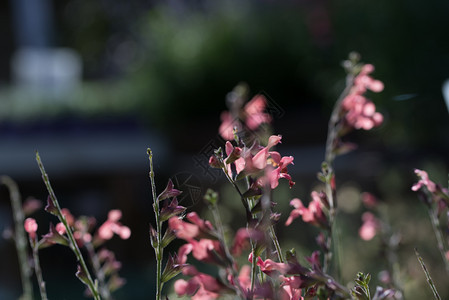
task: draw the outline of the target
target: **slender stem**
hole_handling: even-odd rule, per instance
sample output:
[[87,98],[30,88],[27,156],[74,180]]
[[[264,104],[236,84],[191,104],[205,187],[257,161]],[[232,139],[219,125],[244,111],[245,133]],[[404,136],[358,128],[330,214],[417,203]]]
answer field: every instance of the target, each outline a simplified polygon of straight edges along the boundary
[[53,189],[49,180],[48,174],[46,172],[38,152],[36,152],[36,159],[40,170],[42,175],[43,180],[46,186],[52,201],[57,210],[57,215],[59,219],[63,224],[66,229],[66,232],[69,239],[72,251],[74,252],[78,262],[79,262],[82,269],[86,276],[87,282],[86,280],[87,285],[93,296],[97,300],[101,299],[94,282],[91,276],[84,259],[73,235],[73,232],[61,210],[60,206]]
[[253,294],[253,293],[255,285],[256,276],[257,266],[256,261],[257,259],[256,254],[254,249],[255,249],[253,242],[251,242],[252,252],[251,271],[251,289],[250,287],[251,295],[252,298]]
[[[337,203],[336,194],[331,184],[331,180],[334,178],[333,163],[336,155],[335,150],[335,144],[337,141],[339,133],[341,130],[341,119],[340,114],[342,102],[349,93],[353,85],[354,76],[348,75],[346,79],[346,87],[340,95],[334,106],[328,125],[328,131],[326,145],[325,160],[328,166],[328,171],[331,176],[325,183],[326,193],[330,207],[329,210],[329,230],[327,244],[328,251],[325,255],[323,266],[323,271],[327,272],[330,266],[333,257],[332,252],[336,252],[336,251],[339,246],[339,238],[334,228],[333,229],[337,212]],[[332,251],[332,249],[336,250]]]
[[153,156],[152,152],[150,148],[148,148],[147,151],[149,157],[150,165],[150,171],[149,175],[151,183],[153,202],[153,207],[155,215],[156,221],[157,241],[157,245],[154,249],[157,263],[156,278],[156,300],[160,300],[162,296],[162,289],[163,285],[162,278],[162,261],[163,257],[162,236],[162,226],[160,218],[160,212],[158,200],[156,194],[156,189],[154,176],[153,159],[152,161]]
[[37,278],[39,289],[41,297],[42,300],[48,300],[46,292],[46,287],[44,279],[43,281],[42,271],[40,267],[40,264],[38,250],[39,244],[36,239],[34,241],[30,236],[30,245],[32,245],[33,258],[34,264],[35,273]]
[[209,206],[209,207],[213,215],[218,234],[218,238],[223,247],[224,250],[227,258],[228,259],[233,272],[236,273],[235,271],[233,262],[234,262],[233,256],[231,254],[225,238],[223,224],[219,213],[217,204],[216,203]]
[[224,166],[222,169],[225,175],[229,182],[233,185],[235,189],[238,193],[241,199],[241,201],[244,207],[245,207],[247,218],[247,222],[251,221],[252,217],[250,209],[248,205],[247,201],[245,201],[245,198],[236,183],[229,175]]
[[270,225],[269,230],[270,236],[276,249],[277,254],[280,262],[283,263],[285,262],[283,257],[282,252],[279,241],[278,240],[275,232],[274,227],[273,225]]
[[0,184],[4,184],[8,189],[10,194],[11,204],[15,226],[14,230],[15,234],[14,239],[19,261],[20,268],[20,272],[21,280],[23,288],[23,292],[22,299],[27,300],[31,300],[33,297],[33,290],[32,286],[31,277],[32,271],[28,263],[27,252],[27,245],[26,236],[23,225],[24,223],[24,214],[22,209],[21,196],[17,184],[10,177],[6,176],[0,176]]
[[402,294],[403,294],[403,289],[400,277],[400,267],[397,254],[396,247],[391,245],[391,243],[387,241],[387,259],[389,272],[391,273],[392,277],[392,282],[394,289],[398,291]]
[[445,265],[446,272],[449,274],[449,262],[447,258],[446,259],[446,254],[448,251],[443,236],[441,229],[440,223],[435,210],[431,207],[429,207],[428,211],[431,221],[433,230],[435,234],[437,240],[438,248],[439,250]]
[[325,161],[330,165],[332,165],[336,155],[334,151],[334,144],[338,136],[339,129],[338,131],[340,120],[340,115],[341,105],[346,96],[348,95],[353,85],[354,76],[348,75],[346,79],[346,87],[340,95],[335,104],[329,121],[328,127],[328,131],[326,143],[326,148]]
[[87,243],[85,242],[84,244],[90,258],[91,263],[95,274],[99,284],[99,291],[102,297],[107,300],[111,299],[111,295],[109,289],[106,284],[105,279],[106,277],[104,271],[102,270],[99,258],[92,243]]
[[326,250],[324,254],[323,267],[323,272],[326,273],[327,273],[330,267],[331,262],[332,258],[332,250],[331,252],[332,240],[331,236],[332,234],[332,230],[330,227],[328,234],[328,235],[326,238]]
[[422,258],[418,252],[416,248],[415,249],[415,253],[422,268],[424,272],[428,283],[434,295],[435,299],[440,300],[441,300],[441,298],[438,293],[436,288],[430,275],[430,274],[427,269]]

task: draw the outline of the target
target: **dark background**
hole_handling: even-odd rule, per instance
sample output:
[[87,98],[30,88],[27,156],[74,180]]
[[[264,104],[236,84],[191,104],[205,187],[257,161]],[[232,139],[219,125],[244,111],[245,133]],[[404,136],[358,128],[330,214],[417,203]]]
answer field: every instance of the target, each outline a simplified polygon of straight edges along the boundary
[[[351,281],[358,271],[370,272],[377,284],[377,273],[384,268],[385,261],[378,255],[379,241],[362,242],[357,237],[362,209],[358,196],[363,191],[372,192],[382,200],[382,215],[404,236],[399,252],[405,296],[410,300],[431,297],[412,249],[418,245],[442,295],[448,295],[444,272],[425,210],[410,188],[415,180],[413,168],[426,168],[436,182],[447,183],[449,138],[449,121],[441,84],[449,78],[448,1],[440,0],[424,3],[420,1],[331,1],[327,0],[273,1],[135,1],[87,0],[39,1],[30,15],[30,1],[12,1],[0,3],[0,167],[0,173],[12,176],[18,183],[24,197],[33,196],[44,201],[48,195],[34,159],[36,149],[40,154],[62,206],[70,208],[74,215],[94,215],[101,224],[110,209],[117,208],[123,211],[123,222],[133,230],[130,240],[112,239],[107,245],[123,263],[121,274],[129,282],[115,294],[118,299],[148,299],[154,294],[154,254],[149,242],[148,224],[154,221],[148,171],[147,147],[153,148],[158,191],[162,191],[168,178],[181,180],[189,177],[202,195],[209,186],[220,190],[223,217],[234,230],[245,225],[236,195],[219,174],[208,169],[206,163],[211,147],[220,146],[217,132],[227,93],[242,80],[249,85],[251,94],[264,93],[274,109],[274,132],[283,135],[283,144],[277,148],[282,154],[295,156],[295,165],[290,171],[297,184],[291,191],[283,182],[275,194],[284,221],[289,213],[288,203],[294,196],[308,201],[310,192],[318,183],[315,177],[323,158],[328,120],[333,104],[344,87],[345,74],[340,65],[350,51],[359,51],[363,61],[376,65],[374,76],[386,84],[382,94],[368,94],[385,117],[385,124],[370,132],[354,132],[349,139],[360,146],[354,153],[336,159],[337,181],[348,204],[342,208],[344,283]],[[77,53],[82,71],[69,88],[58,90],[58,79],[38,81],[37,88],[18,80],[10,65],[20,49],[69,48]],[[55,247],[41,251],[41,260],[50,299],[80,299],[84,289],[75,277],[75,259],[68,249]],[[16,299],[21,289],[13,242],[1,239],[0,299]],[[303,256],[315,249],[314,230],[299,221],[279,233],[285,250],[294,245]],[[0,190],[0,231],[12,225],[8,192],[3,186]],[[184,201],[189,209],[208,214],[197,193]],[[34,214],[40,225],[39,234],[45,234],[49,216],[43,211]]]

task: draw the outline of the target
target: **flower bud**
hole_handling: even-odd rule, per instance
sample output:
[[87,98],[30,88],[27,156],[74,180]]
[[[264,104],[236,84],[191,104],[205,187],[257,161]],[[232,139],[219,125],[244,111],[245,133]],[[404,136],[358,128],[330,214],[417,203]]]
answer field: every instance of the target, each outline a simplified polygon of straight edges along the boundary
[[45,208],[45,212],[46,211],[52,214],[57,216],[58,215],[58,211],[56,207],[53,202],[52,198],[49,195],[47,198],[47,204]]
[[213,168],[221,168],[223,167],[223,163],[214,155],[212,155],[209,159],[209,165]]
[[165,199],[175,197],[181,194],[183,192],[176,189],[174,189],[174,187],[173,183],[171,179],[170,178],[165,189],[157,198],[159,202]]

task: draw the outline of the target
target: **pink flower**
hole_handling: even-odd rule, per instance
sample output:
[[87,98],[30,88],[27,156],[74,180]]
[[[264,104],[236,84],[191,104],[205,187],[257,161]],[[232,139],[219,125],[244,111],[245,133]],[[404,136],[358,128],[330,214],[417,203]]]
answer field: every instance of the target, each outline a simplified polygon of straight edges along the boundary
[[230,285],[240,290],[245,297],[249,299],[253,297],[250,297],[251,279],[251,267],[248,265],[244,265],[240,270],[237,280],[232,273],[229,273],[227,277],[228,281]]
[[219,128],[219,134],[226,140],[233,140],[234,138],[234,126],[237,126],[236,122],[233,119],[230,113],[226,111],[222,112],[222,113],[220,117],[222,122]]
[[239,273],[238,278],[241,288],[245,291],[250,289],[251,285],[251,276],[250,278],[251,271],[251,267],[248,265],[243,265]]
[[218,298],[222,292],[226,291],[228,288],[216,279],[210,275],[197,271],[195,267],[190,266],[183,269],[183,275],[194,276],[187,281],[182,279],[177,280],[174,285],[174,289],[178,296],[184,296],[186,295],[191,297],[191,299],[197,300],[201,300],[214,299]]
[[63,223],[61,222],[59,222],[56,226],[56,231],[61,235],[65,234],[66,233],[66,229]]
[[[266,98],[262,95],[257,95],[245,105],[242,112],[239,112],[240,116],[232,116],[232,114],[226,111],[222,112],[220,117],[222,122],[219,128],[219,133],[225,140],[229,141],[234,139],[234,129],[235,127],[238,131],[242,130],[243,122],[249,130],[256,130],[261,124],[266,123],[270,123],[272,119],[270,115],[264,112],[266,108]],[[240,117],[243,120],[239,120]]]
[[296,182],[293,182],[290,174],[288,174],[287,166],[293,163],[294,158],[291,156],[285,156],[281,158],[279,152],[270,152],[272,165],[275,169],[268,170],[267,174],[267,178],[270,184],[271,189],[275,189],[279,183],[279,179],[282,178],[289,180],[289,186],[291,189]]
[[28,197],[23,204],[22,208],[25,216],[29,216],[30,215],[42,207],[42,203],[41,201],[34,198]]
[[98,230],[98,236],[100,240],[108,240],[113,237],[114,233],[118,235],[123,239],[128,239],[131,234],[131,230],[127,227],[118,222],[121,218],[122,214],[120,210],[111,210],[108,214],[108,219],[102,224]]
[[192,246],[192,254],[194,258],[200,261],[207,263],[213,263],[221,265],[225,264],[224,260],[225,254],[223,249],[219,241],[215,240],[205,239],[201,239],[197,241],[193,239],[189,242]]
[[254,130],[258,128],[262,123],[270,123],[272,119],[270,115],[264,112],[266,105],[266,98],[262,95],[257,95],[246,104],[244,110],[246,117],[245,121],[246,125],[250,130]]
[[[270,259],[266,259],[264,262],[260,257],[257,257],[256,262],[257,266],[259,266],[260,270],[266,274],[270,276],[275,272],[275,271],[281,273],[279,274],[283,274],[287,273],[290,268],[288,264],[282,263],[278,263]],[[249,261],[251,262],[253,253],[251,253],[249,257]]]
[[214,229],[211,223],[207,220],[205,221],[200,218],[196,212],[190,212],[192,213],[188,213],[186,217],[189,221],[198,226],[199,229],[204,232],[207,233],[213,230],[215,230]]
[[122,212],[120,210],[116,209],[109,211],[108,216],[108,220],[115,222],[117,222],[121,219],[122,215]]
[[291,224],[293,220],[301,216],[304,222],[313,224],[322,227],[327,227],[328,225],[327,219],[322,209],[322,202],[319,194],[315,191],[311,192],[312,200],[309,204],[308,209],[303,205],[300,199],[296,198],[290,201],[290,205],[296,208],[291,211],[290,215],[285,224],[287,227]]
[[196,225],[186,222],[182,221],[182,220],[175,216],[176,217],[171,217],[168,222],[170,229],[173,230],[177,238],[183,239],[187,241],[188,241],[196,237],[199,233],[199,227]]
[[369,212],[365,212],[362,216],[363,223],[359,230],[359,235],[363,240],[367,241],[372,239],[377,233],[380,227],[380,223],[378,219],[371,213]]
[[35,219],[33,218],[26,218],[24,222],[24,227],[25,231],[29,234],[30,238],[34,240],[36,236],[36,233],[38,228],[38,224],[37,224]]
[[86,232],[84,233],[80,231],[75,231],[73,234],[75,239],[76,239],[79,244],[83,245],[85,243],[90,243],[92,240],[92,236],[91,234]]
[[383,121],[383,117],[380,113],[376,112],[376,108],[373,102],[358,94],[350,94],[344,99],[342,103],[342,107],[347,111],[345,119],[350,126],[356,129],[360,129],[369,130],[375,127],[380,125]]
[[344,118],[349,126],[358,129],[369,130],[382,124],[383,120],[383,115],[376,111],[376,107],[370,100],[366,99],[363,95],[368,89],[374,92],[380,92],[383,90],[384,86],[381,81],[373,79],[369,74],[374,71],[374,66],[366,63],[362,68],[359,74],[355,77],[353,86],[348,95],[344,99],[341,106],[344,112],[346,113]]
[[225,252],[220,242],[216,240],[206,239],[201,239],[198,241],[192,238],[188,243],[180,247],[178,251],[178,256],[180,264],[185,264],[187,260],[187,255],[192,253],[193,257],[199,261],[207,263],[212,263],[220,265],[226,265],[225,256],[226,258]]
[[282,285],[282,291],[283,289],[282,298],[280,299],[293,300],[299,300],[303,299],[301,296],[301,291],[300,287],[303,283],[304,281],[298,276],[292,276],[288,277],[280,276],[283,282]]
[[187,218],[190,222],[186,222],[176,217],[169,218],[169,227],[178,238],[186,240],[189,243],[184,245],[179,249],[178,255],[180,263],[183,264],[187,261],[187,256],[190,252],[195,259],[208,263],[213,263],[221,265],[227,265],[227,263],[225,252],[221,244],[218,240],[206,238],[198,238],[203,236],[214,238],[214,229],[211,223],[203,220],[194,212],[187,214]]
[[418,191],[422,186],[426,186],[430,193],[435,193],[437,189],[435,183],[429,179],[427,172],[422,170],[416,169],[415,170],[415,174],[417,174],[420,179],[417,183],[412,186],[412,190],[414,191]]
[[362,67],[362,71],[358,74],[354,80],[354,87],[357,91],[357,92],[361,94],[367,91],[365,89],[369,89],[374,92],[379,92],[383,91],[384,87],[383,83],[381,81],[373,79],[369,74],[373,72],[375,67],[371,64],[367,64]]
[[178,279],[174,284],[174,289],[177,295],[180,296],[189,295],[187,296],[192,296],[199,290],[200,286],[200,284],[195,280],[191,280],[187,281],[182,279]]
[[247,174],[251,174],[259,172],[264,169],[267,165],[268,159],[272,152],[268,151],[273,147],[281,142],[282,137],[279,134],[270,136],[266,147],[264,147],[260,150],[253,156],[250,151],[246,151],[244,157],[245,165],[244,170]]
[[61,211],[62,215],[64,216],[66,220],[68,225],[72,227],[73,225],[74,227],[75,220],[74,216],[71,213],[68,208],[62,208]]
[[246,249],[250,246],[249,241],[251,239],[254,241],[260,241],[264,239],[264,233],[258,230],[250,228],[241,228],[236,232],[233,244],[231,248],[231,253],[235,256],[237,257],[241,255],[242,251],[242,250]]

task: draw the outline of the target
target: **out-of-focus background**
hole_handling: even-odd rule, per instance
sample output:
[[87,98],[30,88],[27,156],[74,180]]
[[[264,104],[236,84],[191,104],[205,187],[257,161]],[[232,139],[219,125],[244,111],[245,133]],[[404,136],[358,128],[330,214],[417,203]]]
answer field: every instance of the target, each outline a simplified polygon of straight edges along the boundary
[[[126,242],[117,238],[106,244],[124,264],[120,273],[128,283],[114,295],[119,299],[149,299],[154,293],[154,255],[148,237],[149,222],[153,222],[146,150],[150,146],[154,153],[157,187],[161,192],[170,177],[185,192],[184,205],[207,216],[201,199],[207,187],[220,191],[223,218],[234,229],[245,225],[237,196],[219,173],[208,168],[207,159],[213,148],[221,145],[217,132],[227,93],[241,81],[248,83],[252,95],[262,92],[268,99],[275,133],[283,135],[283,144],[278,147],[281,154],[295,156],[295,164],[290,171],[296,184],[290,191],[284,181],[276,192],[275,198],[284,223],[289,211],[288,203],[294,196],[308,201],[310,192],[318,183],[316,176],[323,158],[328,119],[334,102],[344,87],[344,72],[340,65],[350,51],[359,51],[363,61],[376,65],[374,76],[386,83],[383,93],[369,95],[385,118],[385,124],[370,132],[355,132],[350,139],[360,146],[353,153],[337,158],[336,167],[341,203],[343,282],[350,282],[358,271],[372,273],[374,284],[380,283],[376,275],[388,267],[379,252],[381,240],[361,241],[357,234],[363,210],[359,194],[368,191],[380,198],[383,218],[390,222],[392,231],[402,233],[402,240],[398,252],[403,287],[408,300],[432,297],[412,248],[419,248],[442,296],[448,297],[447,279],[425,209],[409,188],[416,180],[413,168],[427,169],[434,180],[446,185],[449,161],[449,117],[442,86],[449,77],[449,2],[436,0],[431,4],[415,0],[404,1],[298,0],[269,1],[205,0],[186,1],[44,0],[11,0],[0,3],[0,173],[11,176],[18,182],[23,198],[30,196],[45,201],[47,193],[35,161],[35,150],[39,151],[62,207],[69,207],[74,215],[94,215],[100,223],[106,219],[108,210],[116,208],[123,211],[122,223],[131,227],[132,235]],[[75,276],[75,259],[68,249],[56,246],[41,251],[41,261],[50,299],[82,299],[83,287]],[[17,259],[12,241],[1,238],[0,243],[0,299],[17,299],[21,290]],[[318,248],[313,240],[316,230],[298,221],[279,233],[285,250],[294,246],[302,256]],[[0,187],[0,232],[13,224],[7,189]],[[49,216],[42,211],[34,215],[40,225],[39,234],[45,234]]]

